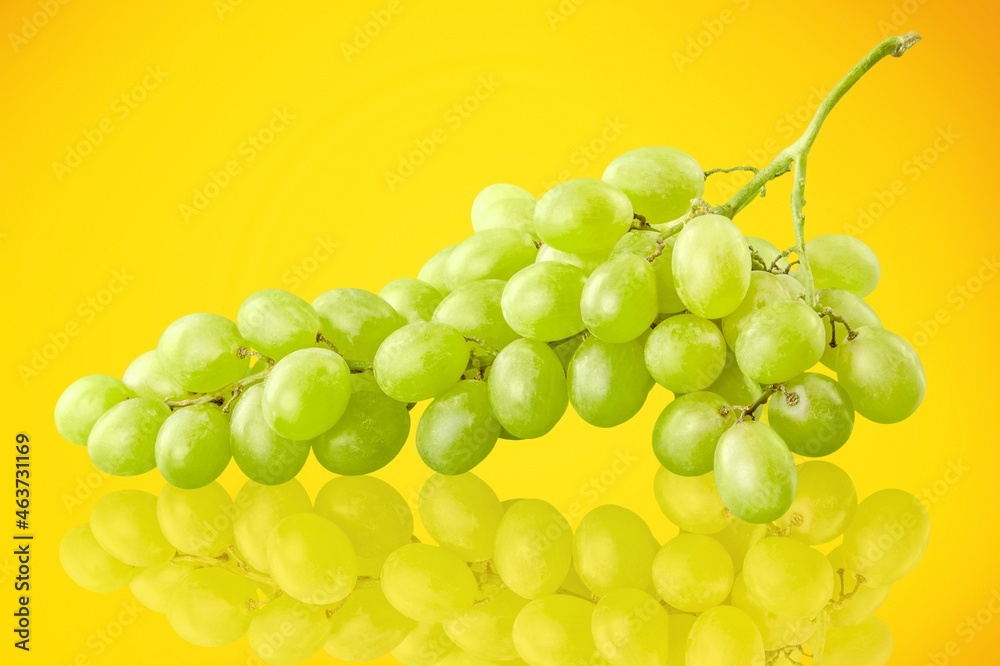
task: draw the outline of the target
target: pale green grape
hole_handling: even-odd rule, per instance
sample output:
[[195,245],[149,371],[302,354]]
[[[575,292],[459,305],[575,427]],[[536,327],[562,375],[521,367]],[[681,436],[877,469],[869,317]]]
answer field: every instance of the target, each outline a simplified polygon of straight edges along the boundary
[[744,521],[760,524],[769,522],[782,516],[791,505],[796,489],[796,473],[793,456],[779,436],[766,424],[749,420],[738,423],[725,432],[720,438],[716,449],[714,470],[719,493],[725,505],[731,512]]
[[490,369],[487,384],[492,411],[504,429],[520,438],[537,438],[549,432],[559,421],[565,412],[568,402],[565,372],[557,354],[547,344],[533,340],[522,339],[513,342],[498,354]]
[[621,155],[610,163],[602,176],[603,180],[622,190],[629,198],[636,213],[643,215],[650,224],[667,222],[679,217],[690,209],[692,199],[700,198],[704,192],[705,178],[703,170],[694,158],[683,152],[673,148],[661,146],[650,146],[632,150]]
[[[264,385],[256,384],[245,390],[232,411],[230,421],[230,446],[232,455],[240,469],[251,479],[261,484],[272,485],[282,484],[294,478],[303,467],[308,457],[311,440],[300,441],[288,439],[279,435],[267,425],[262,408]],[[347,409],[354,405],[353,398]]]
[[82,524],[71,529],[62,538],[59,548],[59,557],[62,567],[72,581],[87,590],[99,593],[110,593],[123,588],[130,582],[137,570],[112,556],[100,546],[93,533],[89,524]]
[[882,620],[872,617],[859,624],[848,627],[832,627],[827,630],[822,655],[822,665],[827,666],[884,666],[890,658],[894,643],[890,629]]
[[600,662],[591,627],[595,605],[577,597],[556,594],[537,599],[526,605],[517,616],[513,628],[513,641],[519,656],[532,666],[583,666]]
[[641,338],[622,344],[607,343],[595,337],[590,337],[583,342],[575,353],[569,365],[567,376],[569,400],[578,414],[587,422],[598,427],[611,427],[628,421],[640,410],[654,382],[645,367],[644,356],[645,339]]
[[535,230],[543,242],[565,252],[580,254],[595,254],[609,251],[632,224],[633,218],[632,206],[627,196],[617,188],[595,179],[580,178],[567,181],[552,188],[539,200],[535,210]]
[[794,300],[798,299],[805,300],[806,296],[805,288],[800,281],[791,274],[779,273],[774,276],[785,290],[789,297]]
[[643,258],[630,254],[622,254],[605,262],[592,272],[585,284],[581,297],[581,313],[584,323],[593,335],[607,342],[622,343],[634,340],[647,330],[658,312],[658,304],[656,292],[656,278],[651,264]]
[[722,333],[714,323],[695,315],[683,314],[673,316],[659,323],[647,338],[644,354],[646,367],[655,381],[676,394],[689,393],[705,389],[718,379],[725,365],[726,357],[726,342]]
[[[433,284],[422,279],[402,278],[387,283],[378,295],[393,307],[409,324],[430,321],[434,312],[444,297],[450,290],[445,285],[444,264],[438,269],[441,275],[426,276],[422,270],[420,274],[430,280],[434,280]],[[452,248],[449,248],[441,262],[446,262]],[[435,258],[442,256],[440,252]]]
[[707,610],[696,619],[689,632],[686,655],[686,666],[765,666],[765,658],[763,642],[759,632],[751,617],[738,608],[723,605]]
[[[881,321],[873,309],[860,298],[847,291],[836,289],[823,289],[816,293],[817,307],[821,310],[828,308],[841,317],[853,328],[859,328],[863,326],[882,328]],[[846,340],[847,332],[844,324],[837,324],[837,347],[826,346],[822,360],[822,363],[832,370],[837,371],[837,358],[839,350]],[[823,321],[827,342],[832,339],[831,321],[829,317],[824,317]]]
[[[535,261],[537,263],[552,262],[571,265],[580,268],[587,275],[609,258],[608,253],[600,253],[589,255],[579,255],[561,251],[550,245],[543,244],[539,249]],[[622,238],[628,238],[628,234]]]
[[818,363],[822,357],[825,346],[825,340],[822,322],[814,310],[801,301],[778,301],[762,307],[747,318],[737,339],[735,350],[737,360],[744,373],[755,381],[762,383],[778,383],[792,379]]
[[322,321],[322,334],[334,344],[338,353],[348,359],[367,362],[372,361],[378,348],[387,337],[406,323],[404,317],[383,297],[362,289],[344,288],[326,292],[315,299],[312,305]]
[[584,329],[580,306],[580,301],[586,278],[584,271],[576,266],[552,262],[545,262],[532,265],[518,272],[506,283],[501,299],[501,306],[504,317],[514,331],[524,337],[544,341],[562,340],[578,333]]
[[138,490],[120,490],[101,497],[93,506],[90,525],[94,537],[105,551],[117,559],[132,566],[144,567],[168,561],[176,551],[162,533],[157,521],[157,498],[153,494]]
[[497,528],[494,553],[494,561],[496,568],[504,583],[520,596],[531,600],[555,593],[565,578],[572,564],[573,548],[573,534],[568,522],[550,503],[534,499],[523,499],[510,506],[503,516]]
[[505,320],[501,308],[501,298],[506,283],[502,280],[481,280],[461,286],[443,299],[434,312],[433,321],[450,325],[467,337],[474,337],[484,341],[495,349],[502,349],[519,337]]
[[835,574],[834,600],[839,600],[843,597],[839,607],[834,606],[827,610],[831,626],[851,626],[859,624],[874,614],[888,597],[892,586],[888,584],[877,586],[861,583],[856,573],[848,568],[844,560],[842,546],[838,546],[827,555]]
[[736,414],[731,412],[724,416],[722,411],[727,405],[722,398],[712,393],[701,391],[680,396],[667,405],[658,417],[652,433],[653,451],[660,463],[673,473],[685,476],[701,476],[713,470],[716,446],[723,433],[736,422]]
[[[438,292],[438,299],[450,291],[447,285],[447,268],[448,258],[456,246],[448,246],[435,254],[421,267],[416,280],[405,278],[388,283],[392,284],[401,283],[389,292],[393,291],[397,288],[402,287],[396,295],[400,295],[413,287],[406,287],[406,282],[418,282],[435,288]],[[387,289],[384,288],[380,295],[392,304],[395,309],[406,317],[410,324],[414,321],[396,305],[395,298],[390,298],[391,294],[387,293]]]
[[834,585],[834,574],[831,564],[822,553],[797,540],[785,537],[771,537],[762,540],[751,547],[744,561],[743,577],[749,593],[763,609],[782,617],[791,618],[813,617],[825,607],[832,597]]
[[235,498],[236,513],[233,522],[234,543],[252,567],[264,573],[269,573],[270,569],[267,560],[267,546],[269,535],[274,526],[288,516],[312,511],[312,502],[302,485],[294,479],[280,485],[262,485],[253,481],[246,482]]
[[898,335],[877,327],[865,326],[855,330],[857,336],[841,345],[837,356],[838,380],[850,396],[857,413],[877,423],[894,423],[904,420],[916,411],[923,399],[926,388],[926,381],[921,361],[913,347]]
[[496,530],[503,513],[502,505],[491,487],[471,473],[454,476],[435,474],[427,479],[421,489],[418,501],[418,511],[421,521],[433,539],[440,545],[454,552],[467,562],[487,561],[492,557]]
[[320,317],[310,304],[293,293],[278,289],[268,289],[254,293],[245,300],[238,311],[236,323],[240,334],[255,350],[272,359],[278,360],[296,350],[314,347],[322,327]]
[[442,622],[473,606],[478,590],[478,585],[472,572],[459,556],[444,548],[418,543],[412,543],[400,547],[391,553],[384,564],[381,577],[382,591],[395,609],[404,615],[420,622]]
[[455,649],[455,645],[445,632],[441,624],[437,623],[423,623],[414,628],[392,652],[392,656],[404,666],[437,666],[439,662]]
[[774,244],[767,240],[759,237],[751,236],[745,236],[746,240],[750,249],[756,252],[765,263],[764,270],[769,270],[776,259],[777,261],[776,267],[781,270],[785,270],[788,265],[788,259],[778,257],[783,253]]
[[148,398],[138,398],[119,402],[103,414],[94,425],[87,438],[87,448],[91,460],[98,469],[116,476],[132,476],[144,473],[156,467],[155,445],[158,431],[171,414],[170,409],[165,403]]
[[654,598],[645,592],[634,589],[617,589],[603,596],[593,611],[592,632],[597,649],[611,666],[661,666],[668,663],[670,648],[670,619],[666,612]]
[[[158,353],[155,349],[146,352],[137,357],[128,367],[123,375],[122,382],[136,395],[153,399],[159,401],[184,399],[188,393],[174,381],[162,366]],[[82,414],[77,406],[73,412]]]
[[216,557],[222,554],[233,541],[233,518],[237,510],[230,496],[217,481],[201,488],[192,490],[181,489],[168,484],[160,492],[157,503],[157,516],[160,528],[167,539],[180,553]]
[[323,433],[338,421],[346,409],[351,396],[350,371],[346,362],[339,354],[327,349],[314,348],[299,350],[287,356],[273,366],[265,382],[261,405],[265,422],[280,436],[294,440],[309,440]]
[[489,594],[485,600],[458,614],[444,624],[445,631],[455,644],[468,653],[482,659],[501,661],[517,659],[518,655],[514,645],[512,635],[515,618],[529,602],[504,586],[500,586]]
[[248,640],[251,650],[269,666],[293,666],[309,658],[322,648],[330,630],[324,607],[305,605],[285,594],[272,599],[262,608],[254,612],[248,630]]
[[726,509],[716,488],[715,475],[710,472],[701,476],[691,477],[677,475],[660,466],[656,473],[654,481],[654,493],[658,506],[671,523],[685,531],[700,534],[711,534],[727,527]]
[[468,364],[470,351],[468,345],[460,332],[445,324],[428,322],[419,322],[406,325],[389,336],[379,349],[375,357],[373,367],[379,387],[389,396],[401,402],[416,402],[437,396],[456,383],[464,372]]
[[849,395],[838,382],[824,375],[807,372],[785,383],[786,393],[795,395],[794,399],[776,395],[768,403],[768,422],[794,453],[811,457],[822,457],[837,451],[847,442],[853,429],[855,417],[853,404]]
[[531,235],[515,229],[503,228],[495,228],[475,233],[457,246],[448,258],[446,277],[449,289],[453,290],[463,285],[480,280],[489,279],[507,280],[524,267],[534,263],[537,252],[537,248]]
[[609,258],[614,258],[623,254],[635,255],[648,260],[649,256],[654,258],[651,263],[656,278],[657,310],[661,313],[673,313],[683,311],[685,307],[677,293],[672,274],[672,254],[676,236],[670,236],[662,241],[664,246],[662,250],[657,249],[661,234],[657,231],[645,230],[634,230],[621,237],[612,250]]
[[409,434],[411,421],[406,405],[385,395],[376,386],[374,390],[362,390],[354,392],[344,413],[334,426],[313,440],[312,449],[318,461],[328,470],[337,474],[350,475],[367,474],[382,468],[395,458],[402,448]]
[[612,505],[603,505],[592,510],[580,521],[573,538],[573,562],[582,582],[599,597],[619,588],[633,588],[652,591],[651,568],[659,546],[643,519],[633,512],[623,507]]
[[[761,385],[747,377],[740,368],[733,353],[727,351],[725,364],[718,378],[705,390],[718,395],[730,405],[751,405],[761,393]],[[760,408],[754,413],[757,418],[764,408]]]
[[732,221],[719,215],[710,214],[696,217],[688,222],[678,235],[672,253],[672,271],[678,295],[688,310],[695,314],[710,319],[723,317],[733,312],[742,302],[750,284],[751,262],[746,242],[742,234]]
[[324,645],[325,651],[338,660],[351,661],[367,661],[379,658],[397,647],[416,626],[416,622],[398,612],[388,601],[379,586],[356,589],[330,619],[330,634]]
[[489,218],[485,215],[487,209],[499,202],[511,200],[535,202],[534,196],[523,188],[513,184],[497,183],[486,186],[478,193],[473,201],[471,211],[471,218],[474,229],[480,231],[479,225]]
[[495,201],[484,209],[479,215],[473,218],[473,228],[477,232],[493,229],[512,229],[535,236],[533,219],[536,203],[533,197],[529,198],[507,198]]
[[232,643],[240,638],[247,632],[251,619],[248,601],[257,601],[257,589],[252,581],[234,573],[216,567],[207,567],[192,571],[183,579],[171,598],[166,615],[171,628],[183,639],[190,643],[203,647],[215,647]]
[[216,391],[240,379],[245,373],[250,361],[241,357],[239,350],[246,346],[235,323],[221,316],[205,313],[197,313],[184,316],[169,325],[160,338],[157,347],[157,353],[163,368],[178,385],[191,392],[208,393]]
[[877,586],[888,585],[904,577],[914,569],[923,557],[928,545],[930,529],[930,521],[926,507],[916,497],[902,490],[886,489],[872,494],[859,504],[855,517],[845,533],[843,544],[843,555],[847,568],[865,577],[867,584]]
[[421,458],[432,470],[444,474],[461,474],[470,470],[484,460],[492,450],[499,436],[500,424],[492,414],[486,382],[475,380],[464,380],[439,395],[425,410],[416,429],[416,447]]
[[225,469],[231,458],[229,420],[215,404],[203,404],[176,409],[162,424],[156,438],[155,449],[156,465],[163,477],[172,485],[190,489],[202,487],[215,480]]
[[790,300],[788,293],[776,276],[766,272],[758,271],[751,271],[749,287],[741,303],[729,314],[722,318],[722,331],[729,346],[735,350],[739,335],[752,315],[765,306],[773,303]]
[[777,650],[790,645],[802,645],[817,629],[817,622],[812,618],[785,618],[770,612],[763,608],[749,592],[741,573],[736,578],[732,588],[732,605],[746,612],[753,620],[761,635],[765,650]]
[[693,615],[683,614],[671,614],[669,618],[669,656],[664,666],[686,666],[686,658],[688,639],[691,630],[697,618]]
[[680,534],[666,543],[656,555],[652,565],[652,575],[656,590],[660,597],[673,607],[683,612],[700,613],[720,604],[728,597],[734,580],[734,567],[729,554],[723,546],[712,537],[698,534]]
[[748,523],[732,516],[725,528],[711,534],[729,553],[734,565],[734,572],[738,574],[742,571],[744,561],[747,553],[752,546],[767,536],[768,532],[768,526]]
[[817,545],[829,542],[844,533],[854,516],[857,508],[857,496],[855,487],[848,474],[838,466],[824,461],[810,461],[797,465],[797,488],[792,504],[787,513],[773,523],[780,530],[787,530],[787,535],[811,545]]
[[133,577],[129,584],[130,590],[139,602],[154,612],[167,613],[174,592],[179,588],[186,576],[198,566],[193,563],[180,561],[176,562],[166,561],[143,568]]
[[805,249],[816,290],[830,288],[846,290],[862,298],[871,293],[877,285],[880,277],[880,265],[874,252],[862,241],[854,237],[840,234],[828,234],[813,238],[806,243]]
[[302,602],[316,605],[333,604],[347,597],[355,586],[357,575],[357,558],[351,541],[342,529],[331,521],[319,515],[302,513],[287,516],[275,525],[268,538],[267,551],[267,561],[275,582],[283,591]]

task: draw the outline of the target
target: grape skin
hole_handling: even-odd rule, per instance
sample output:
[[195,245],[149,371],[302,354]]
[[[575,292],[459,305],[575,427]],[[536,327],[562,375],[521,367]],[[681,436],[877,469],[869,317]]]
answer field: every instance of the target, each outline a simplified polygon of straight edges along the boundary
[[733,426],[720,437],[715,455],[715,475],[719,492],[727,508],[738,517],[748,522],[760,524],[772,521],[783,515],[792,504],[796,486],[796,472],[792,455],[783,441],[768,425],[754,421],[743,421]]

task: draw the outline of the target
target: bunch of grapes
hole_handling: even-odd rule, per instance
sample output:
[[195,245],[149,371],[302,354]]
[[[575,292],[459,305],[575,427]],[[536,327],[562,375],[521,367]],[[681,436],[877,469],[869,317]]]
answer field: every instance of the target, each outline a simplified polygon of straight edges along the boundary
[[[291,666],[322,650],[343,661],[366,661],[391,653],[404,666],[516,664],[535,666],[704,666],[803,663],[820,652],[825,666],[882,666],[892,650],[892,635],[874,615],[895,582],[915,568],[927,545],[929,522],[924,505],[903,490],[883,490],[858,503],[852,480],[837,466],[820,460],[799,464],[799,487],[790,511],[768,527],[745,522],[727,512],[710,478],[679,476],[661,467],[653,486],[662,511],[682,532],[661,546],[643,519],[626,508],[608,504],[589,511],[574,531],[557,508],[539,498],[500,501],[490,486],[472,474],[431,476],[414,499],[422,525],[438,545],[420,543],[413,535],[414,519],[406,500],[388,484],[370,476],[340,476],[325,484],[313,503],[297,480],[270,487],[249,480],[233,501],[217,482],[192,491],[167,485],[158,498],[142,491],[121,490],[100,498],[89,521],[65,535],[60,550],[63,566],[74,581],[92,591],[108,593],[128,585],[141,603],[165,616],[181,638],[200,646],[222,646],[247,634],[252,651],[268,665]],[[826,555],[815,548],[843,535],[842,543]]]

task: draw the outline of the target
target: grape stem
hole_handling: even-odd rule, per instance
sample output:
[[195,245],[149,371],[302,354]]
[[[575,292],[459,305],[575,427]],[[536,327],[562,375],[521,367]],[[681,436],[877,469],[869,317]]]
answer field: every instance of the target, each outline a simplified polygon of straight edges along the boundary
[[215,392],[202,394],[196,397],[182,400],[165,400],[165,404],[173,410],[184,407],[213,403],[222,406],[230,404],[237,395],[247,388],[264,380],[272,368],[269,364],[266,369],[261,372],[247,376]]
[[721,415],[725,417],[734,412],[739,412],[737,421],[741,422],[747,419],[751,420],[755,420],[754,412],[760,407],[767,403],[773,394],[780,393],[785,396],[786,403],[792,406],[798,403],[799,397],[796,393],[787,391],[785,384],[772,384],[767,386],[754,402],[747,406],[735,405],[724,405],[720,411]]
[[838,347],[836,333],[836,324],[838,323],[844,326],[847,332],[847,341],[855,339],[858,334],[841,315],[836,314],[831,308],[827,307],[818,313],[821,318],[826,317],[830,319],[831,325],[831,339],[829,345],[832,349]]

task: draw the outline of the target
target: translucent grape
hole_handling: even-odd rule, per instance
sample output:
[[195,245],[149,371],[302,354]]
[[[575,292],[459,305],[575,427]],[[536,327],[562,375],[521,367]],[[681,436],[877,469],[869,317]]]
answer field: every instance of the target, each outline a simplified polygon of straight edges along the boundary
[[131,566],[144,567],[168,561],[174,554],[175,550],[162,533],[157,522],[157,498],[149,493],[137,490],[119,490],[99,498],[93,507],[90,524],[93,535],[102,548],[115,558]]
[[147,398],[128,399],[115,405],[97,420],[87,439],[87,448],[91,460],[98,469],[116,476],[132,476],[144,473],[156,468],[155,446],[158,430],[170,415],[170,408],[162,402]]
[[491,408],[503,428],[519,438],[537,438],[549,432],[559,421],[565,412],[568,402],[565,372],[558,356],[547,344],[532,340],[523,339],[513,342],[498,354],[490,369],[487,383]]
[[590,337],[581,344],[570,362],[567,374],[569,400],[578,414],[587,422],[598,427],[613,427],[631,419],[641,408],[654,383],[645,366],[644,357],[645,339],[641,338],[622,344],[607,343],[595,337]]
[[747,318],[737,340],[735,350],[737,360],[744,373],[755,381],[762,383],[777,383],[789,380],[799,375],[820,361],[825,347],[825,340],[822,322],[814,310],[801,301],[779,301],[768,305],[756,311]]
[[611,162],[602,176],[603,180],[622,190],[629,198],[636,213],[643,215],[649,224],[664,223],[678,218],[690,209],[692,199],[700,198],[704,192],[705,178],[703,170],[694,158],[679,150],[662,146],[650,146],[628,151]]
[[448,620],[472,606],[478,590],[478,585],[472,572],[459,556],[443,548],[425,544],[411,543],[398,548],[389,555],[382,570],[382,589],[386,597],[396,610],[408,617],[421,622],[439,622]]
[[593,611],[592,632],[597,649],[611,666],[661,666],[668,663],[670,647],[670,619],[666,612],[654,598],[645,592],[634,589],[618,589],[603,596]]
[[491,559],[497,527],[503,514],[501,503],[490,486],[474,475],[469,473],[456,476],[436,474],[427,479],[421,489],[418,501],[418,511],[423,524],[433,539],[440,545],[454,552],[467,562],[477,562]]
[[205,313],[198,313],[185,316],[170,324],[159,339],[157,351],[162,366],[176,383],[188,391],[206,393],[217,391],[243,377],[250,362],[245,358],[241,358],[239,351],[245,344],[233,322],[221,316]]
[[233,521],[236,511],[233,501],[220,483],[214,482],[204,487],[193,490],[187,490],[168,485],[161,490],[157,503],[157,516],[160,528],[167,539],[178,551],[188,554],[216,557],[222,554],[233,541]]
[[904,420],[916,411],[923,399],[926,388],[926,382],[922,364],[915,350],[902,337],[880,328],[866,326],[855,330],[857,336],[841,345],[837,358],[838,380],[850,396],[857,412],[876,423],[894,423]]
[[844,533],[854,516],[857,508],[857,494],[853,483],[847,473],[836,465],[823,461],[810,461],[797,465],[797,489],[791,506],[786,514],[773,523],[780,530],[787,530],[787,535],[811,545],[817,545],[829,542]]
[[313,440],[312,447],[317,460],[328,470],[337,474],[350,475],[367,474],[382,468],[395,458],[405,443],[409,434],[411,421],[406,405],[387,396],[377,389],[369,391],[355,391],[344,413],[334,426]]
[[557,666],[600,663],[591,628],[595,605],[580,598],[567,595],[550,595],[535,600],[525,606],[515,620],[513,630],[513,641],[518,654],[531,666]]
[[313,305],[321,320],[323,335],[334,344],[339,354],[348,359],[367,362],[372,361],[378,348],[387,337],[406,323],[404,317],[383,297],[362,289],[344,288],[326,292],[314,300]]
[[512,229],[535,236],[533,219],[536,203],[534,198],[529,194],[529,198],[511,197],[497,200],[483,209],[479,215],[473,217],[473,228],[477,232],[493,229]]
[[166,616],[171,627],[183,640],[202,647],[215,647],[232,643],[240,638],[247,632],[251,619],[248,601],[257,601],[257,591],[253,582],[241,576],[219,568],[207,567],[192,571],[183,579],[171,599]]
[[[609,258],[607,253],[600,253],[589,255],[581,255],[564,252],[555,248],[553,246],[544,244],[539,248],[535,263],[552,262],[571,265],[580,268],[587,275]],[[629,237],[628,233],[623,239]]]
[[[183,399],[187,396],[187,392],[175,382],[163,367],[156,350],[151,350],[140,355],[130,364],[123,375],[122,381],[132,393],[141,397],[147,397],[158,401]],[[79,407],[74,410],[75,414]]]
[[784,442],[768,425],[754,421],[743,421],[733,426],[720,437],[716,450],[714,471],[720,496],[728,509],[744,521],[761,524],[772,521],[783,515],[791,505],[796,489],[796,474],[793,457]]
[[253,481],[248,481],[239,492],[235,501],[236,512],[233,524],[233,534],[235,544],[246,560],[256,569],[269,574],[270,569],[267,559],[267,545],[270,532],[280,521],[289,516],[312,511],[312,503],[302,484],[293,479],[280,485],[262,485]]
[[322,648],[330,630],[325,608],[303,604],[285,594],[272,599],[262,608],[254,612],[248,631],[248,639],[251,650],[269,666],[292,666],[309,658]]
[[[433,284],[422,279],[402,278],[387,283],[380,292],[379,296],[392,306],[409,324],[430,321],[435,310],[442,300],[444,295],[451,291],[445,285],[444,266],[440,275],[426,276],[428,280],[434,280]],[[442,261],[447,261],[451,248],[448,253]]]
[[832,627],[827,630],[822,659],[823,666],[884,666],[890,658],[894,643],[891,632],[887,625],[879,619],[872,617],[859,624],[848,627]]
[[345,598],[353,590],[357,576],[357,559],[352,543],[343,530],[334,523],[319,515],[302,513],[288,516],[276,524],[269,535],[267,549],[267,561],[276,584],[289,595],[302,602],[316,605],[333,604]]
[[710,473],[694,477],[679,476],[660,466],[656,473],[654,481],[654,495],[660,509],[670,522],[685,531],[700,534],[712,534],[727,527],[726,510],[717,490],[714,474]]
[[815,289],[843,289],[863,298],[872,292],[878,284],[880,273],[880,265],[874,252],[863,242],[855,237],[839,234],[829,234],[815,237],[808,241],[805,246]]
[[[740,368],[733,353],[727,352],[726,360],[723,369],[718,378],[706,391],[719,395],[730,405],[751,405],[761,393],[761,385],[747,377]],[[759,417],[762,407],[755,412],[755,417]]]
[[788,293],[776,276],[769,273],[755,270],[751,272],[749,287],[741,303],[729,314],[722,318],[722,331],[729,346],[735,349],[739,335],[752,315],[763,307],[773,303],[790,300]]
[[843,544],[843,555],[847,568],[865,577],[867,584],[875,586],[887,585],[901,579],[913,570],[921,560],[927,548],[930,530],[930,522],[926,507],[914,496],[902,490],[886,489],[872,494],[859,504],[854,520],[845,532]]
[[132,393],[125,383],[111,376],[94,374],[86,376],[75,381],[62,393],[55,406],[55,425],[61,436],[74,443],[86,446],[89,434],[100,417],[116,405],[132,397]]
[[741,573],[736,577],[732,590],[732,605],[746,612],[753,620],[761,634],[765,650],[777,650],[790,645],[802,645],[817,629],[817,622],[812,618],[785,618],[765,610],[749,593]]
[[492,414],[486,382],[475,380],[463,380],[438,396],[425,410],[416,429],[416,446],[421,459],[434,471],[444,474],[461,474],[470,470],[484,460],[492,450],[499,436],[500,424]]
[[734,565],[734,570],[737,574],[741,572],[746,555],[750,548],[768,535],[768,526],[749,523],[734,517],[729,520],[726,527],[719,531],[711,534],[712,538],[718,541],[729,553]]
[[831,606],[827,611],[831,626],[851,626],[859,624],[874,614],[888,597],[891,590],[891,584],[876,586],[860,582],[859,574],[849,569],[844,561],[842,546],[838,546],[827,555],[835,574],[834,599],[840,600],[839,607]]
[[496,203],[508,200],[535,201],[534,196],[524,188],[511,184],[497,183],[486,186],[478,193],[472,203],[471,216],[473,227],[480,231],[476,226],[481,221],[486,210]]
[[103,593],[110,593],[121,589],[127,585],[136,573],[136,569],[115,558],[102,548],[96,540],[89,524],[82,524],[71,529],[62,538],[59,548],[59,559],[63,569],[76,584],[92,592]]
[[518,658],[512,635],[515,618],[528,602],[503,585],[489,594],[485,600],[460,613],[444,624],[445,630],[454,643],[467,652],[482,659],[506,661]]
[[792,401],[779,396],[771,399],[768,405],[768,422],[794,453],[811,457],[820,457],[828,455],[841,448],[848,440],[853,429],[855,417],[853,403],[844,388],[836,381],[824,375],[807,372],[785,383],[786,391],[796,397]]
[[734,570],[732,560],[724,547],[711,537],[697,534],[680,534],[669,541],[659,550],[652,565],[652,576],[657,592],[661,598],[673,607],[684,612],[700,613],[723,602],[728,596],[734,580]]
[[505,584],[521,597],[535,599],[554,593],[565,578],[571,566],[573,553],[573,534],[568,522],[553,506],[541,500],[523,499],[510,506],[501,519],[496,532],[494,559],[497,571]]
[[303,349],[292,353],[273,366],[265,382],[261,405],[265,422],[280,436],[294,440],[309,440],[323,433],[335,424],[345,411],[351,395],[350,371],[346,362],[339,354],[327,349]]
[[647,369],[655,381],[676,394],[689,393],[705,389],[718,379],[725,365],[726,357],[726,342],[722,333],[714,323],[695,315],[683,314],[673,316],[659,323],[647,338],[644,357]]
[[291,292],[277,289],[268,289],[254,293],[243,302],[237,314],[237,325],[240,335],[257,351],[272,359],[278,360],[296,350],[314,347],[322,326],[319,316],[310,304]]
[[599,597],[613,590],[623,588],[633,588],[652,591],[651,567],[659,546],[642,518],[630,510],[614,505],[604,505],[591,510],[579,523],[573,539],[573,563],[583,583]]
[[630,254],[622,254],[605,262],[593,271],[586,281],[581,297],[581,313],[584,323],[593,335],[607,342],[622,343],[634,340],[647,330],[658,312],[655,274],[650,263],[643,258]]
[[448,287],[453,290],[463,285],[480,280],[489,279],[507,280],[520,270],[534,262],[537,252],[537,248],[531,235],[522,231],[506,228],[495,228],[476,233],[458,245],[449,255],[446,275]]
[[455,645],[445,632],[441,624],[435,623],[422,623],[412,630],[392,652],[393,657],[405,666],[437,666],[439,662],[455,649]]
[[501,297],[506,283],[502,280],[481,280],[461,286],[444,298],[434,313],[433,321],[450,325],[465,336],[479,339],[495,349],[502,349],[520,336],[506,323],[501,308]]
[[674,614],[669,616],[669,657],[666,662],[666,666],[686,666],[686,658],[688,639],[691,629],[696,619],[694,615],[682,614]]
[[[447,286],[447,266],[448,258],[456,246],[449,246],[439,251],[424,264],[418,273],[417,280],[407,279],[403,280],[418,282],[434,287],[439,293],[439,298],[451,291]],[[406,317],[410,324],[414,321],[395,305],[397,304],[388,296],[385,287],[380,295],[392,304],[395,309]],[[394,284],[401,281],[397,280],[388,284]],[[398,285],[404,286],[405,282]]]
[[580,309],[580,301],[586,278],[585,272],[576,266],[552,262],[545,262],[532,265],[520,271],[507,282],[502,295],[501,304],[503,315],[513,330],[523,337],[544,341],[562,340],[582,331],[584,326]]
[[188,574],[196,568],[195,564],[188,562],[174,562],[166,561],[143,568],[135,575],[129,583],[130,590],[139,602],[154,612],[166,613],[175,590],[179,588]]
[[763,643],[759,631],[751,618],[742,610],[729,606],[717,606],[706,611],[695,620],[689,632],[686,655],[686,666],[720,666],[724,665],[755,666],[765,666],[765,657]]
[[627,196],[618,189],[599,180],[581,178],[567,181],[552,188],[539,201],[535,210],[535,230],[543,242],[563,251],[578,254],[593,254],[609,251],[619,239],[631,226],[633,219],[633,210]]
[[[817,307],[821,310],[828,308],[841,317],[853,328],[859,328],[863,326],[882,328],[881,321],[873,309],[860,298],[847,291],[836,289],[824,289],[817,292],[816,297]],[[840,347],[844,342],[847,334],[844,324],[836,324],[838,347],[826,346],[822,360],[823,364],[835,371],[837,370],[837,357]],[[829,317],[824,317],[823,322],[827,341],[832,339],[831,321]]]
[[191,489],[201,487],[215,480],[225,469],[231,458],[229,421],[215,404],[203,404],[181,408],[173,412],[162,424],[156,438],[155,449],[156,465],[163,477],[174,486]]
[[325,651],[336,659],[347,661],[367,661],[379,658],[397,647],[417,623],[398,612],[388,601],[379,586],[356,589],[347,599],[344,605],[333,614],[329,624],[330,634],[324,646]]
[[[303,467],[308,457],[311,440],[300,441],[288,439],[279,435],[267,425],[262,408],[264,385],[256,384],[245,390],[232,411],[229,425],[230,437],[229,445],[234,459],[241,470],[252,480],[262,484],[275,485],[284,483],[294,478]],[[353,399],[348,408],[353,404]]]
[[468,365],[470,350],[461,333],[450,326],[439,323],[421,322],[407,325],[391,334],[379,349],[374,361],[374,371],[379,387],[389,396],[401,402],[416,402],[440,395],[459,380]]
[[[655,257],[651,263],[656,279],[657,306],[658,313],[673,313],[683,311],[685,307],[677,293],[673,280],[672,267],[672,253],[676,237],[672,236],[662,240],[660,232],[648,230],[634,230],[621,237],[612,250],[609,259],[625,254],[635,255],[644,259]],[[658,249],[658,242],[663,242],[663,250]]]
[[751,547],[744,561],[743,577],[748,591],[764,610],[786,618],[802,618],[813,617],[825,607],[833,596],[834,574],[830,563],[824,555],[801,542],[787,537],[771,537],[762,540]]
[[801,282],[790,274],[778,273],[775,277],[792,300],[805,300],[806,296],[805,289]]
[[667,405],[658,417],[652,433],[653,451],[660,463],[673,473],[685,476],[701,476],[713,470],[715,450],[720,437],[736,420],[735,413],[730,412],[724,417],[722,411],[727,405],[722,398],[710,392],[696,392],[680,396]]
[[751,262],[745,239],[732,221],[722,216],[711,214],[699,216],[689,221],[677,236],[672,253],[672,271],[678,295],[689,311],[708,319],[716,319],[732,313],[741,303],[749,287],[751,268]]

